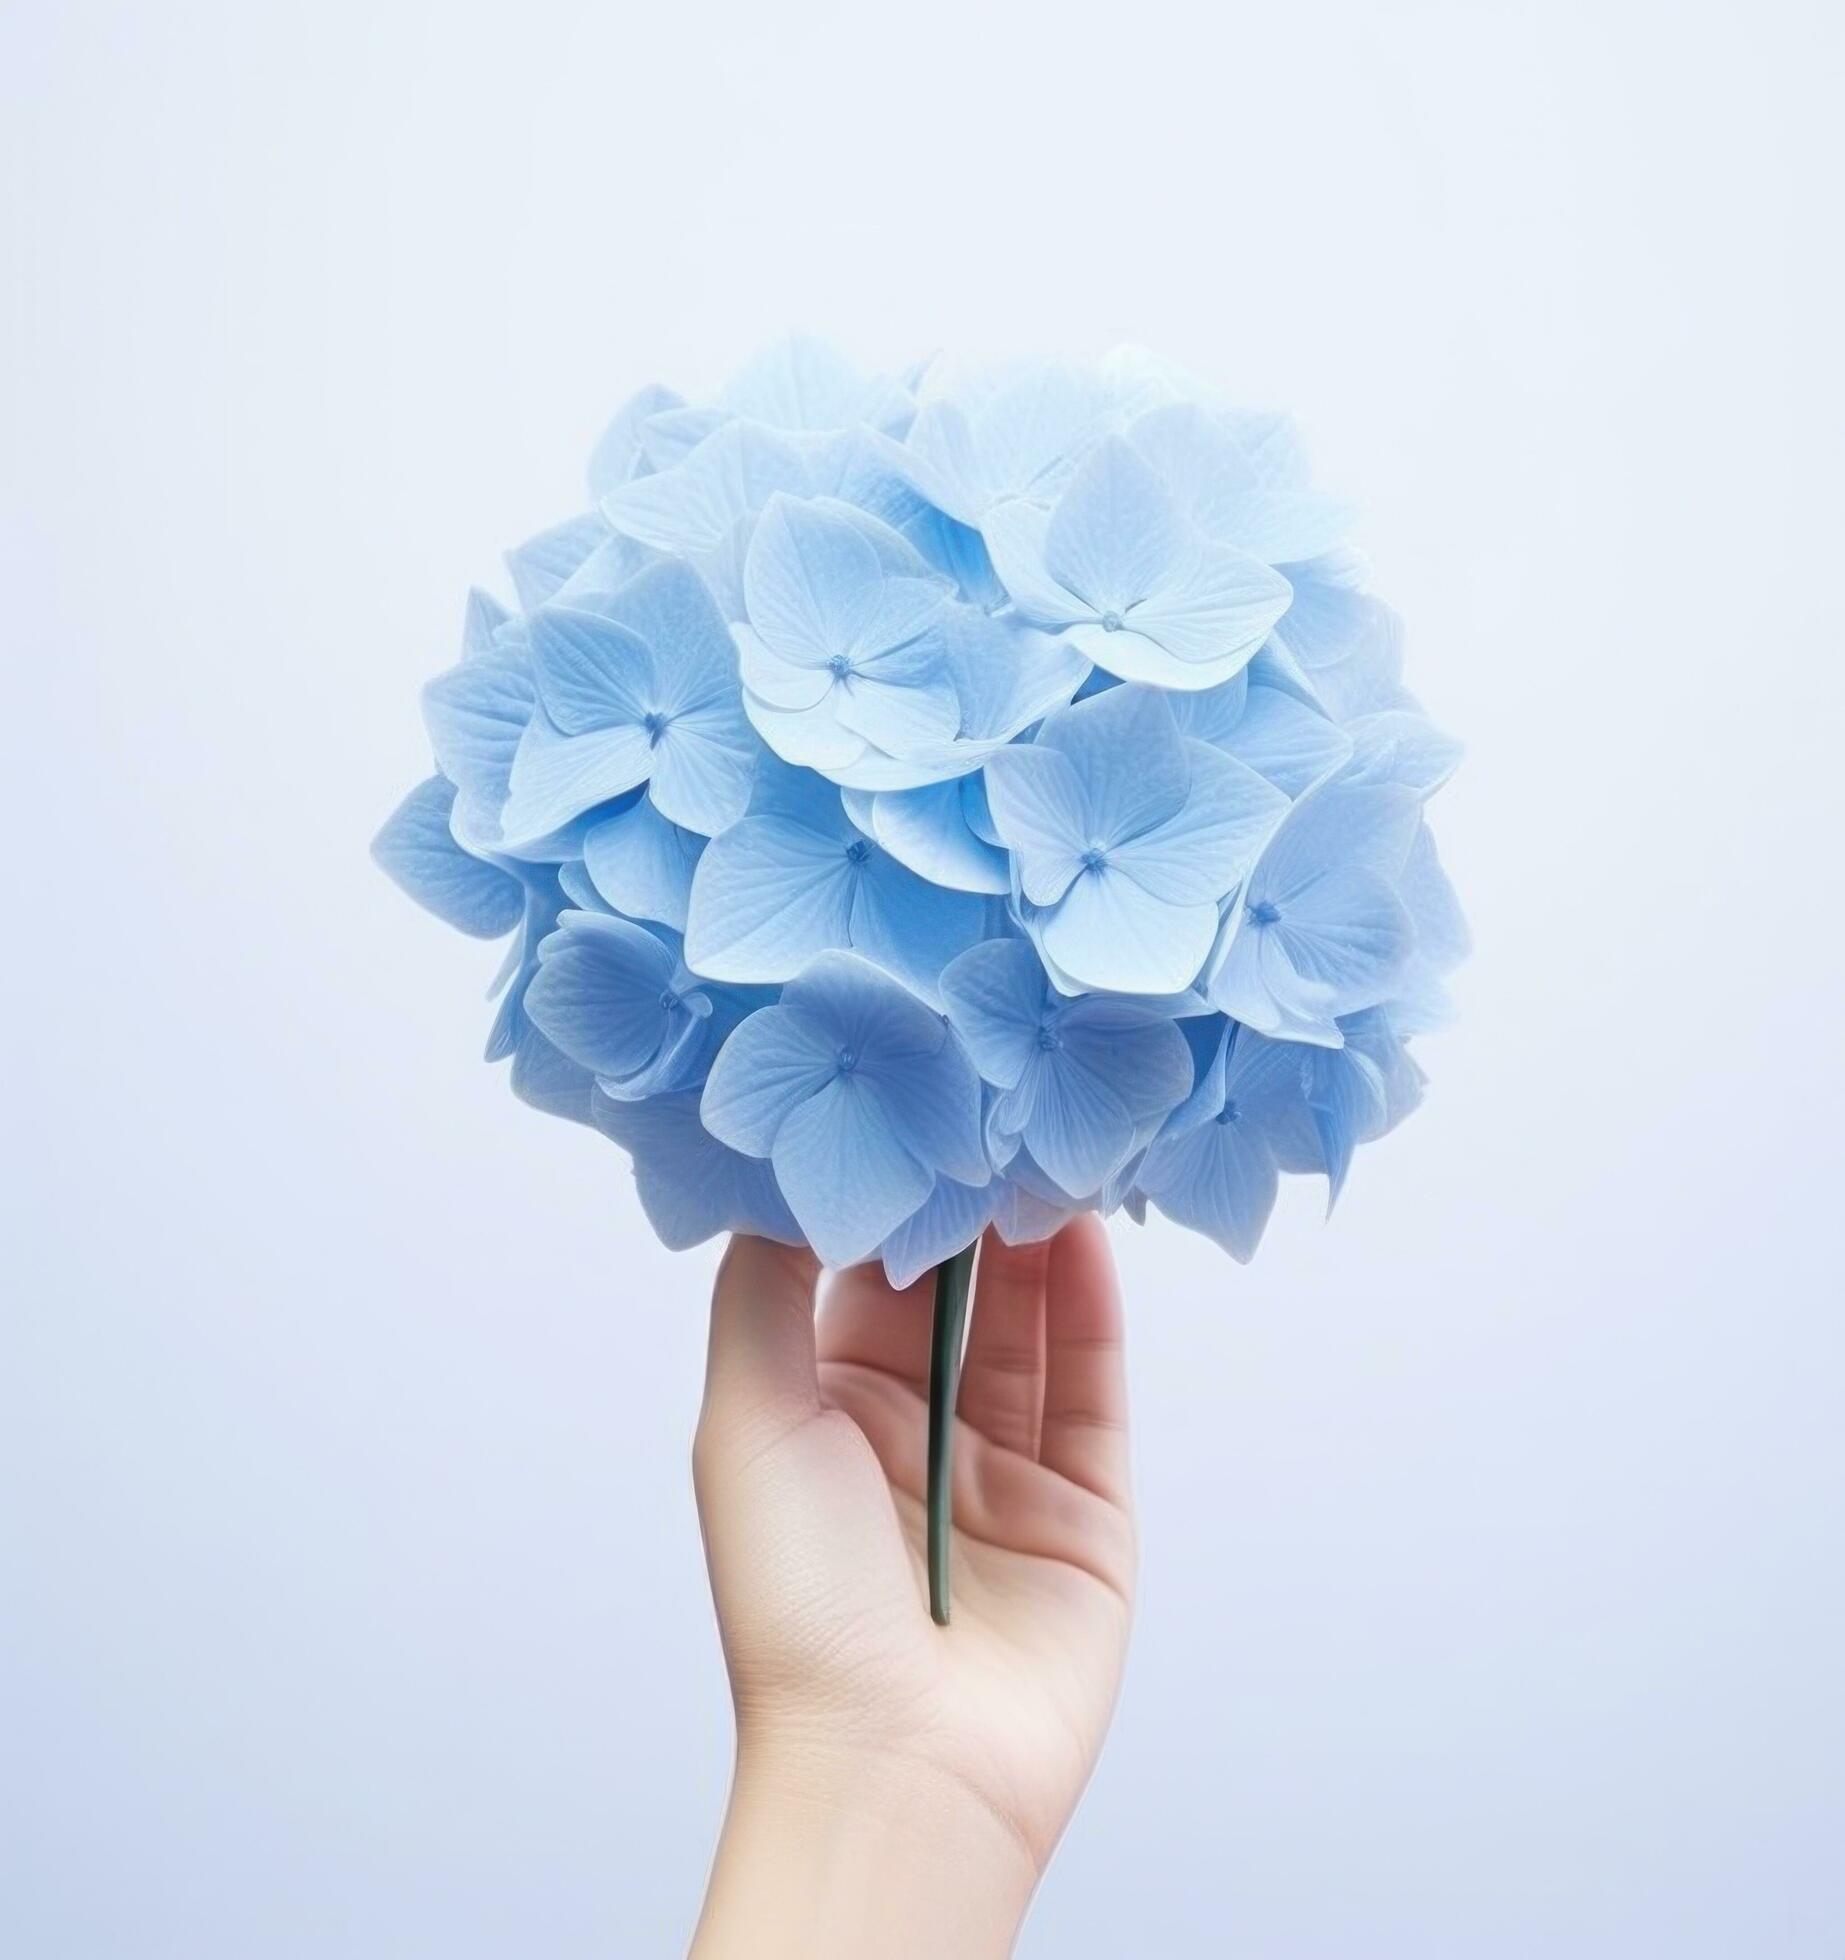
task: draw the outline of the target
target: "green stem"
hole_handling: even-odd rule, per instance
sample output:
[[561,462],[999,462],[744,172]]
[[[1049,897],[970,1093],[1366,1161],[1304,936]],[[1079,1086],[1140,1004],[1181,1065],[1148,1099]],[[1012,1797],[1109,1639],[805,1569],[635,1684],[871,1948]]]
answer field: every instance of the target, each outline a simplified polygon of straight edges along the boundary
[[969,1295],[976,1245],[971,1244],[936,1268],[930,1371],[927,1482],[927,1555],[931,1615],[938,1625],[950,1624],[950,1556],[952,1537],[952,1461],[954,1416]]

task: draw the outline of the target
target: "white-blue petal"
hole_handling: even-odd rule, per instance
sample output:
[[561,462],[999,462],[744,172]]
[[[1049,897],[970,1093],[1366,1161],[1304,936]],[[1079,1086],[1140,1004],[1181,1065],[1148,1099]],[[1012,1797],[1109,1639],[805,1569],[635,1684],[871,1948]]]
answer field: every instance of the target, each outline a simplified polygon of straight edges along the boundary
[[706,841],[700,834],[675,825],[661,815],[650,799],[643,797],[626,811],[603,821],[587,832],[583,841],[584,867],[599,894],[618,911],[634,919],[657,920],[683,933],[694,872]]
[[371,849],[376,862],[410,897],[450,925],[477,938],[497,938],[512,930],[524,913],[524,890],[517,878],[461,848],[449,828],[456,790],[445,778],[436,775],[412,790],[377,834]]
[[805,1239],[778,1188],[770,1164],[727,1147],[703,1127],[698,1093],[684,1093],[625,1103],[597,1095],[592,1109],[596,1125],[631,1153],[637,1193],[650,1224],[669,1250],[687,1249],[723,1231],[748,1233],[798,1245]]

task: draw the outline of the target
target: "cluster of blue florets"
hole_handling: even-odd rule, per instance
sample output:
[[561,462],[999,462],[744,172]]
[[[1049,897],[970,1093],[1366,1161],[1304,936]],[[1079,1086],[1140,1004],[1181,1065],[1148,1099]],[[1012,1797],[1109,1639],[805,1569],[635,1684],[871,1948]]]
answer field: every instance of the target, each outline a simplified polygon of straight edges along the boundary
[[1045,1236],[1074,1211],[1157,1208],[1247,1259],[1267,1222],[1280,1171],[1323,1172],[1336,1196],[1357,1145],[1389,1130],[1421,1096],[1407,1041],[1446,1016],[1443,975],[1465,952],[1465,929],[1422,814],[1459,755],[1401,686],[1399,622],[1367,589],[1343,504],[1313,489],[1291,424],[1224,405],[1145,354],[867,379],[826,346],[797,340],[763,355],[706,408],[651,387],[620,411],[590,461],[591,507],[509,554],[516,607],[471,595],[461,660],[425,689],[436,769],[383,827],[376,854],[412,897],[469,934],[514,937],[489,1047],[526,1101],[601,1129],[628,1150],[650,1222],[675,1247],[732,1229],[810,1244],[832,1265],[879,1256],[901,1284],[993,1227],[1011,1241]]

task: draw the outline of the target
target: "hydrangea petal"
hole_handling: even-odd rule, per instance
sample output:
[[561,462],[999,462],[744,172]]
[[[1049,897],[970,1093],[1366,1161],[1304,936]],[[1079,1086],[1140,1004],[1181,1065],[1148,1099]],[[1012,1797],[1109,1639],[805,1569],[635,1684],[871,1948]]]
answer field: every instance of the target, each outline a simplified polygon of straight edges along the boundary
[[721,1232],[743,1232],[793,1245],[804,1244],[803,1234],[780,1192],[768,1162],[731,1149],[704,1129],[698,1093],[659,1095],[636,1103],[596,1096],[592,1113],[597,1126],[631,1153],[637,1193],[650,1224],[669,1250],[688,1249]]
[[1219,1117],[1152,1144],[1137,1176],[1140,1188],[1160,1211],[1186,1227],[1206,1233],[1242,1264],[1252,1259],[1273,1208],[1279,1188],[1275,1156],[1254,1125],[1232,1118],[1228,1123]]
[[556,1047],[595,1074],[618,1078],[634,1074],[654,1058],[673,1031],[677,1002],[670,1002],[677,961],[664,945],[644,928],[614,916],[566,912],[538,949],[539,967],[526,991],[525,1010]]
[[638,920],[655,920],[684,933],[694,871],[706,842],[702,835],[670,823],[646,797],[627,810],[594,826],[583,839],[584,866],[598,893],[618,911]]
[[548,606],[534,614],[531,623],[531,654],[534,679],[547,716],[558,733],[574,736],[621,724],[639,724],[655,704],[654,662],[646,643],[618,622],[591,613]]
[[1153,895],[1179,905],[1215,904],[1241,882],[1288,807],[1286,797],[1254,770],[1207,744],[1186,744],[1190,778],[1184,801],[1178,811],[1150,830],[1131,837],[1110,851],[1109,862]]
[[777,1182],[815,1252],[827,1266],[841,1267],[860,1262],[927,1200],[935,1179],[904,1146],[887,1122],[880,1102],[847,1076],[834,1078],[792,1112],[778,1130],[771,1156]]
[[889,1235],[879,1250],[890,1286],[901,1291],[955,1253],[976,1242],[992,1218],[996,1186],[991,1182],[974,1185],[939,1176],[924,1204]]
[[1190,985],[1210,955],[1219,924],[1216,904],[1176,905],[1154,896],[1126,872],[1106,863],[1081,870],[1053,910],[1039,914],[1034,926],[1047,957],[1084,989],[1153,994],[1176,994]]
[[771,982],[791,979],[816,952],[849,944],[855,886],[854,866],[838,839],[790,818],[748,815],[706,847],[693,878],[686,933],[686,962],[696,972],[729,981]]
[[1222,745],[1231,753],[1294,799],[1342,767],[1353,754],[1353,739],[1324,715],[1284,693],[1268,687],[1252,687],[1243,714]]
[[498,938],[511,931],[524,913],[523,888],[516,877],[464,850],[453,838],[449,821],[455,798],[454,785],[437,775],[411,791],[375,837],[371,850],[376,862],[411,898],[450,925],[476,938]]
[[544,604],[608,535],[609,527],[598,513],[588,512],[545,530],[506,554],[506,563],[521,605],[528,613]]
[[1079,597],[1092,615],[1116,610],[1124,613],[1162,588],[1175,562],[1186,554],[1187,542],[1174,501],[1153,471],[1122,437],[1110,434],[1094,444],[1065,487],[1043,537],[1044,567],[1063,589]]
[[545,838],[586,813],[647,781],[653,757],[646,734],[637,724],[611,727],[572,737],[557,731],[541,713],[529,724],[512,762],[509,797],[500,820],[509,843],[524,843]]
[[968,777],[913,789],[872,795],[867,813],[871,834],[898,860],[934,884],[972,893],[1003,895],[1011,885],[1006,852],[978,836],[968,816]]
[[768,1157],[785,1118],[835,1077],[838,1070],[838,1047],[825,1026],[782,1005],[772,1005],[749,1015],[730,1033],[715,1058],[702,1093],[701,1114],[706,1128],[718,1139],[752,1157]]

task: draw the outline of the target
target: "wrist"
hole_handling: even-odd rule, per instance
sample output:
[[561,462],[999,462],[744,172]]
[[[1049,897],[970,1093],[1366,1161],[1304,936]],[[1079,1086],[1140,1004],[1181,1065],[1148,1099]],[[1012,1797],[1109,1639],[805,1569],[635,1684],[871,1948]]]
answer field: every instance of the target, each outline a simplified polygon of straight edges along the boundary
[[1000,1960],[1010,1954],[1039,1875],[1038,1861],[1018,1828],[966,1784],[933,1765],[885,1752],[807,1747],[782,1739],[740,1740],[731,1796],[693,1951],[694,1960],[778,1960],[783,1955],[819,1960],[876,1953],[891,1960],[953,1953],[960,1960]]

